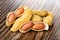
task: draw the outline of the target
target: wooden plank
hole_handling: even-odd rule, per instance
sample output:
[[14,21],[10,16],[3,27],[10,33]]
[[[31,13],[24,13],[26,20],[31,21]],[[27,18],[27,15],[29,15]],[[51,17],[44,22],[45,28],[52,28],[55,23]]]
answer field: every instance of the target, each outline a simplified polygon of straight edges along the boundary
[[[0,40],[60,40],[60,2],[57,0],[1,0],[0,3]],[[23,34],[19,32],[15,33],[11,32],[7,26],[5,24],[6,16],[8,12],[13,11],[21,5],[25,5],[32,9],[44,10],[42,9],[50,11],[54,14],[54,19],[53,24],[48,31],[36,32],[32,31],[26,32],[28,33]]]

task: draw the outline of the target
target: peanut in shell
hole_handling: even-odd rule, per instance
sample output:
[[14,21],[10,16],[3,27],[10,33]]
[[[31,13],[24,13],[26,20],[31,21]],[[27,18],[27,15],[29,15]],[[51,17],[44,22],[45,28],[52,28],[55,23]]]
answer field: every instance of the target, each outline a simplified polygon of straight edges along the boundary
[[7,16],[6,23],[6,24],[9,28],[14,22],[16,17],[15,16],[14,12],[9,12]]
[[42,20],[43,20],[41,16],[37,15],[33,15],[32,20],[34,22],[42,22]]
[[29,29],[30,31],[34,24],[32,23],[34,22],[29,21],[29,22],[23,24],[20,30],[18,30],[22,33],[25,33],[29,31]]
[[50,27],[51,26],[53,22],[53,18],[52,17],[48,15],[49,16],[47,16],[43,18],[43,22],[47,23]]
[[36,22],[32,28],[33,31],[39,31],[48,30],[49,29],[49,25],[47,23],[41,22],[37,22],[37,24]]
[[32,10],[33,14],[39,15],[43,17],[48,15],[49,14],[45,11],[47,10]]

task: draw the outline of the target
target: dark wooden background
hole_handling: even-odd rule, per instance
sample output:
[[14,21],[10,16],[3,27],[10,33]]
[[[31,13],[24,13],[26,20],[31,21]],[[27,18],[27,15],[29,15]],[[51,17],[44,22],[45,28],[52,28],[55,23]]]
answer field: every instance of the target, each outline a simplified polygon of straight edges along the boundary
[[[57,0],[0,0],[0,40],[60,40],[60,2]],[[23,34],[19,32],[14,33],[9,30],[9,29],[5,24],[6,16],[8,12],[13,11],[21,5],[25,5],[31,8],[32,9],[36,9],[41,10],[42,9],[50,11],[54,14],[54,19],[53,24],[48,31],[36,32],[32,31],[26,32],[28,33]]]

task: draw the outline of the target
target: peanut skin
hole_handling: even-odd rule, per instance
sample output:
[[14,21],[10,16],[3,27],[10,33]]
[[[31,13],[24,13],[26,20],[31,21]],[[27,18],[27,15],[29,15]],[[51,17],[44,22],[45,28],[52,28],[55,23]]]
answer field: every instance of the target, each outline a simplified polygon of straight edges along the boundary
[[12,12],[12,15],[11,13],[8,19],[8,22],[11,23],[15,20],[15,16]]
[[15,16],[14,12],[9,12],[7,16],[6,23],[7,26],[9,27],[13,24],[15,20]]
[[45,28],[45,25],[42,23],[39,23],[35,24],[32,28],[36,30],[40,30]]
[[24,24],[21,29],[22,31],[26,31],[32,27],[33,27],[34,24],[31,22],[27,22],[29,23]]
[[22,16],[21,15],[24,11],[24,9],[25,8],[22,7],[18,8],[15,12],[15,14],[18,18],[18,16]]

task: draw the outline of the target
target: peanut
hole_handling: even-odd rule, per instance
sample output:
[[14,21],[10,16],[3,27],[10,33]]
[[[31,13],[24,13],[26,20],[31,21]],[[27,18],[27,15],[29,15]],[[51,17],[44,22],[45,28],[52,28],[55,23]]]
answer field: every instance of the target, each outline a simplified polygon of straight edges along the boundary
[[53,19],[54,17],[53,13],[52,13],[48,11],[47,12],[49,17],[50,15]]
[[43,22],[47,23],[50,27],[51,26],[53,22],[53,18],[52,17],[48,15],[49,16],[47,16],[43,18]]
[[42,22],[42,17],[38,15],[33,15],[32,20],[34,22]]
[[7,16],[6,23],[7,26],[9,27],[13,24],[15,20],[15,16],[14,12],[9,12]]
[[32,28],[36,30],[40,30],[45,28],[45,25],[42,23],[36,23]]
[[15,14],[17,17],[22,16],[20,15],[24,12],[24,8],[22,7],[18,8],[15,12]]
[[12,13],[9,15],[8,22],[11,23],[15,20],[15,16],[14,13]]
[[32,11],[34,15],[35,14],[45,17],[43,16],[47,16],[49,14],[45,11],[47,10],[34,10]]
[[31,22],[27,22],[29,23],[24,24],[21,29],[22,31],[26,31],[32,27],[33,27],[34,24]]

